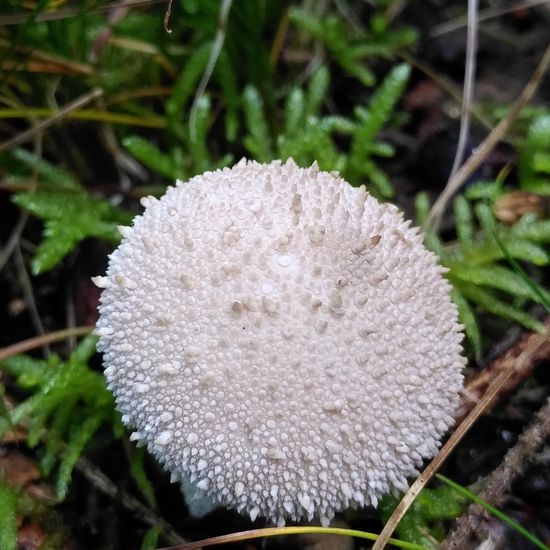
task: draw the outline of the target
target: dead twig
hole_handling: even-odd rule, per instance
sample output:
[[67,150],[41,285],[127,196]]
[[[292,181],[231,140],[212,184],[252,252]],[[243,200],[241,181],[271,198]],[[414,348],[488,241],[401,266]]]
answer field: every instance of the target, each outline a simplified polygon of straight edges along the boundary
[[[527,354],[524,361],[515,368],[513,375],[501,389],[501,395],[512,392],[518,384],[529,377],[537,364],[550,358],[550,341],[543,347],[533,346],[534,341],[539,337],[539,333],[528,333],[522,339],[500,356],[496,358],[484,369],[475,373],[465,381],[461,403],[455,414],[456,424],[460,423],[477,402],[481,399],[495,377],[502,371],[510,369],[516,359],[523,353]],[[550,333],[550,316],[544,323]]]
[[433,206],[423,228],[425,232],[430,228],[437,230],[437,223],[451,198],[481,164],[495,147],[504,137],[517,117],[525,106],[532,98],[550,64],[550,45],[548,45],[540,62],[533,75],[506,116],[490,133],[449,181]]
[[83,95],[61,108],[51,117],[38,123],[31,128],[18,134],[12,138],[0,144],[0,152],[10,149],[33,138],[37,133],[42,131],[64,118],[70,113],[79,109],[103,95],[103,90],[97,88]]
[[15,355],[29,351],[50,343],[61,341],[74,336],[83,336],[89,334],[96,327],[90,326],[81,326],[49,333],[39,336],[34,337],[0,349],[0,362],[5,360]]
[[478,0],[468,0],[468,17],[467,40],[465,70],[461,111],[461,122],[458,142],[456,152],[449,179],[453,177],[461,165],[463,161],[469,136],[471,105],[473,101],[475,78],[478,38],[478,12],[479,4]]
[[288,9],[286,9],[281,18],[278,25],[273,42],[271,47],[269,56],[271,65],[274,67],[276,66],[281,54],[288,30],[289,26],[289,16]]
[[176,545],[182,545],[187,543],[186,539],[180,536],[170,524],[152,510],[143,504],[129,493],[122,489],[109,479],[101,470],[88,460],[84,458],[80,458],[74,467],[98,490],[121,503],[124,508],[138,517],[144,523],[150,526],[159,526],[162,530],[163,535],[169,544]]
[[509,368],[501,370],[492,381],[483,397],[468,414],[456,429],[431,462],[415,481],[403,497],[385,525],[378,539],[373,546],[371,550],[380,550],[385,547],[391,535],[415,499],[469,430],[491,405],[514,373],[523,369],[525,363],[529,363],[533,354],[550,346],[550,337],[547,331],[543,334],[537,333],[531,342],[530,347],[525,349],[518,357],[510,361]]
[[[550,0],[525,0],[502,6],[498,6],[487,8],[479,12],[478,22],[480,22],[501,16],[516,10],[528,8],[547,3]],[[438,25],[434,27],[429,34],[430,37],[436,37],[459,29],[467,25],[467,16],[463,17],[459,17]]]
[[[28,219],[29,215],[27,211],[21,211],[19,218],[13,229],[13,230],[6,244],[0,252],[0,271],[1,271],[9,259],[19,242],[20,237]],[[0,189],[2,188],[0,183]]]
[[[417,59],[408,52],[402,51],[396,54],[405,61],[423,73],[429,78],[443,91],[459,104],[462,101],[460,91],[455,85],[454,83],[444,76],[439,74],[431,67],[427,64]],[[470,111],[474,118],[488,130],[490,131],[494,128],[488,118],[472,103],[470,106]]]
[[166,10],[163,22],[164,28],[167,33],[169,34],[173,31],[169,28],[169,21],[171,16],[173,0],[168,0],[168,4]]
[[[114,2],[88,9],[78,8],[69,8],[62,10],[44,12],[39,14],[35,17],[34,21],[38,22],[58,20],[75,17],[84,13],[101,12],[119,8],[127,8],[145,7],[167,2],[165,0],[132,0],[124,2]],[[0,26],[24,24],[29,18],[30,14],[16,14],[14,15],[6,15],[0,16]]]
[[[550,399],[549,399],[518,439],[517,443],[508,451],[502,463],[486,478],[483,489],[479,493],[479,497],[496,507],[502,505],[506,493],[509,489],[513,480],[521,474],[533,459],[537,450],[550,435]],[[481,506],[473,503],[464,514],[457,520],[454,528],[440,546],[442,550],[453,550],[464,547],[465,539],[482,530],[482,521],[488,519],[488,512]]]
[[[20,282],[25,300],[25,302],[29,312],[32,324],[36,332],[43,337],[45,333],[44,328],[36,303],[31,280],[27,271],[27,268],[18,242],[14,248],[14,256],[18,274],[18,278]],[[46,358],[50,351],[47,340],[42,343],[43,350],[43,354]]]

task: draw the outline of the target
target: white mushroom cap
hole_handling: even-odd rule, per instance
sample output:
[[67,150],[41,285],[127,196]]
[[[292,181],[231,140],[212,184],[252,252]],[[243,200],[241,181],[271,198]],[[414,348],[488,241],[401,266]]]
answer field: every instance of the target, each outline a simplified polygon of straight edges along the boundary
[[260,514],[282,526],[286,519],[319,518],[324,525],[344,507],[374,504],[387,491],[406,488],[406,478],[437,451],[440,438],[452,423],[462,381],[461,330],[447,284],[434,255],[423,247],[418,229],[410,227],[395,206],[378,202],[362,188],[353,188],[336,174],[297,167],[293,162],[264,164],[242,161],[234,167],[203,174],[169,189],[161,199],[142,199],[146,211],[128,228],[122,228],[123,242],[111,255],[106,276],[94,279],[103,288],[97,332],[110,388],[114,391],[124,422],[135,430],[132,439],[141,440],[177,479],[187,478],[205,493],[255,519]]

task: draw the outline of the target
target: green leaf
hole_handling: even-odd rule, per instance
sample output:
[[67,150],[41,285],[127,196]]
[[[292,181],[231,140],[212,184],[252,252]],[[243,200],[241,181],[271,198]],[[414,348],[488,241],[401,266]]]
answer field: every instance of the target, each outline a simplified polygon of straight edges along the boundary
[[69,437],[64,454],[59,465],[56,482],[56,492],[59,499],[64,499],[66,495],[74,466],[82,453],[86,445],[96,431],[105,420],[103,411],[87,417],[79,426],[74,426]]
[[35,192],[24,192],[18,193],[11,198],[14,202],[45,221],[43,239],[36,251],[32,266],[33,274],[40,274],[52,268],[59,262],[85,238],[90,237],[95,237],[103,239],[115,244],[120,240],[116,228],[120,223],[129,222],[130,217],[119,210],[112,207],[106,202],[95,198],[83,191],[43,191],[39,190]]
[[426,192],[418,192],[415,197],[415,216],[417,225],[422,226],[426,221],[428,217],[431,205],[428,193]]
[[[420,192],[415,197],[415,205],[416,221],[418,225],[422,226],[427,219],[430,209],[430,202],[428,194],[425,192]],[[444,256],[444,250],[443,245],[437,234],[433,231],[429,231],[424,234],[424,243],[427,248],[438,255],[442,260]]]
[[17,520],[18,498],[16,492],[0,481],[0,550],[15,550],[17,546]]
[[393,68],[376,90],[370,101],[367,109],[357,109],[356,114],[360,120],[353,134],[345,175],[349,181],[356,181],[360,176],[365,175],[375,179],[383,196],[388,197],[394,193],[387,179],[383,183],[380,170],[371,175],[372,165],[369,161],[375,143],[375,139],[380,131],[388,122],[399,98],[403,92],[410,75],[410,67],[404,63]]
[[195,136],[189,138],[189,142],[190,148],[193,152],[194,173],[201,173],[207,170],[212,164],[209,157],[207,142],[208,125],[211,106],[210,98],[206,95],[204,95],[198,99],[196,108],[195,131]]
[[454,202],[454,207],[455,221],[457,234],[463,253],[467,253],[472,246],[474,241],[475,228],[474,228],[472,211],[469,202],[464,197],[459,195]]
[[96,348],[98,340],[97,336],[90,334],[81,340],[81,341],[71,354],[69,361],[74,364],[86,365],[91,358],[96,352]]
[[148,530],[144,537],[141,545],[139,550],[153,550],[158,547],[158,540],[162,529],[158,526],[154,526]]
[[547,249],[527,240],[514,239],[507,243],[507,250],[511,257],[513,258],[530,262],[538,266],[547,266],[550,262],[550,253]]
[[148,505],[153,508],[156,506],[155,492],[154,488],[145,471],[144,464],[145,453],[143,448],[137,448],[131,445],[128,449],[129,454],[130,468],[133,478],[144,497]]
[[464,193],[467,199],[471,201],[478,200],[488,200],[492,202],[502,194],[502,186],[500,181],[496,180],[489,181],[477,181],[469,185],[466,189]]
[[514,238],[518,238],[522,240],[533,241],[541,244],[550,243],[550,219],[544,219],[542,220],[533,215],[524,215],[516,224],[512,226],[510,230],[511,234]]
[[224,102],[226,111],[224,119],[225,121],[225,131],[226,139],[230,142],[235,141],[237,137],[239,128],[239,113],[240,97],[235,74],[226,51],[222,49],[219,56],[215,69],[214,74],[216,76],[222,91],[221,96]]
[[493,235],[500,249],[503,251],[504,255],[512,267],[514,272],[521,281],[532,291],[533,295],[532,299],[541,303],[546,307],[546,311],[550,313],[550,294],[532,280],[511,255],[504,243],[496,231],[495,231]]
[[482,351],[482,341],[480,329],[475,315],[467,300],[464,297],[458,290],[457,288],[453,288],[451,292],[451,298],[457,306],[459,315],[459,322],[463,325],[467,337],[472,347],[476,361],[480,362]]
[[550,189],[550,180],[549,176],[550,164],[550,113],[546,113],[536,117],[529,128],[527,136],[523,144],[520,156],[519,169],[520,179],[523,189],[535,192],[546,189]]
[[411,44],[416,40],[417,36],[415,30],[409,28],[394,30],[388,29],[383,13],[375,13],[371,20],[370,28],[361,28],[358,32],[347,28],[342,19],[332,13],[320,19],[315,13],[305,9],[293,7],[289,12],[290,20],[299,27],[324,44],[333,58],[338,63],[350,74],[356,77],[366,86],[372,86],[376,80],[374,75],[367,64],[368,58],[375,56],[392,57],[398,49]]
[[410,76],[411,70],[409,65],[405,64],[400,64],[393,68],[378,87],[369,102],[366,121],[362,129],[361,136],[367,143],[371,143],[382,128],[388,121],[394,109],[397,102],[402,95]]
[[475,204],[474,210],[479,223],[485,234],[485,239],[493,239],[493,233],[496,229],[496,221],[492,212],[491,207],[487,203],[483,202],[479,202]]
[[68,399],[67,402],[60,405],[56,409],[55,414],[47,435],[45,447],[45,453],[41,460],[41,466],[43,471],[46,475],[50,474],[56,462],[63,443],[65,434],[71,423],[74,419],[74,400]]
[[248,133],[243,140],[245,146],[258,162],[268,162],[273,159],[273,153],[270,135],[264,112],[263,102],[258,92],[254,87],[248,86],[245,90],[243,96],[243,103],[246,125]]
[[303,114],[305,120],[311,117],[318,117],[323,103],[327,94],[330,81],[330,74],[327,68],[323,65],[317,69],[310,79],[308,83]]
[[[423,489],[398,525],[396,529],[400,539],[434,549],[438,547],[445,534],[445,522],[457,518],[462,513],[466,499],[447,487],[440,487],[436,489]],[[387,495],[381,501],[379,508],[386,522],[401,499],[397,496]]]
[[0,384],[0,431],[5,430],[11,430],[14,428],[9,411],[9,409],[5,397],[5,386],[2,384]]
[[134,135],[125,137],[122,141],[123,146],[137,159],[153,171],[172,180],[185,177],[176,167],[172,158],[162,152],[151,142],[139,136]]
[[550,299],[550,293],[545,291],[537,292],[518,274],[508,268],[498,265],[470,265],[466,263],[451,263],[447,265],[450,268],[452,277],[457,277],[468,283],[499,289],[511,295],[532,300],[541,304]]
[[50,184],[53,187],[69,190],[78,190],[80,187],[77,180],[68,172],[53,165],[24,149],[19,148],[11,151],[6,157],[5,163],[9,169],[9,173],[24,176],[26,180],[31,174],[36,173],[39,181]]
[[384,172],[377,167],[375,163],[370,160],[365,160],[363,163],[363,168],[368,175],[369,181],[374,187],[380,196],[387,199],[392,197],[394,193],[393,187],[390,181]]
[[174,85],[170,98],[166,101],[165,106],[168,121],[172,125],[182,121],[184,107],[193,95],[197,84],[207,65],[212,46],[212,42],[207,42],[202,44],[199,48],[195,49],[185,65]]
[[[2,362],[3,369],[17,378],[18,383],[32,391],[32,395],[17,405],[11,412],[11,422],[16,424],[24,420],[28,422],[30,428],[28,438],[29,444],[35,444],[41,441],[45,442],[45,451],[42,462],[42,467],[46,473],[51,471],[56,462],[60,461],[58,471],[57,488],[61,496],[66,492],[73,467],[83,451],[86,444],[102,423],[110,423],[115,433],[121,434],[120,418],[114,412],[114,400],[112,394],[106,389],[104,376],[89,368],[87,364],[94,352],[97,340],[96,336],[90,335],[81,341],[66,362],[62,362],[54,353],[45,361],[23,356],[12,357]],[[2,424],[0,428],[0,436],[9,428]]]
[[329,130],[321,124],[317,124],[314,119],[310,119],[300,133],[294,137],[286,140],[285,136],[280,135],[277,144],[278,155],[283,161],[291,157],[300,166],[309,166],[313,161],[317,160],[320,167],[325,170],[331,170],[338,169],[340,156],[331,138]]
[[516,322],[531,330],[542,332],[545,330],[544,324],[525,312],[499,299],[493,292],[471,285],[462,282],[450,277],[453,283],[466,298],[480,306],[490,313],[502,318]]
[[49,368],[54,369],[59,363],[59,359],[54,353],[45,360],[33,358],[25,355],[16,355],[3,360],[1,363],[2,369],[12,376],[16,377],[19,385],[26,389],[30,389],[41,386],[39,385],[45,381]]
[[287,138],[292,138],[302,130],[303,130],[303,118],[305,107],[304,105],[305,101],[303,91],[299,88],[293,88],[287,96],[284,114],[284,136]]

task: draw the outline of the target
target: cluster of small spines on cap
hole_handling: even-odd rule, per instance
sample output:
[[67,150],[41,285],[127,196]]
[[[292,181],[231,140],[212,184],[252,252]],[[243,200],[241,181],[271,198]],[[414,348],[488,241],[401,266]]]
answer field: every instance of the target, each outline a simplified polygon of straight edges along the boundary
[[431,456],[449,423],[461,381],[460,336],[455,313],[434,257],[420,245],[420,238],[391,206],[380,204],[361,189],[354,189],[334,175],[321,172],[314,166],[304,171],[291,163],[265,165],[239,163],[234,169],[205,174],[169,190],[163,199],[145,198],[146,213],[123,231],[124,243],[112,255],[107,276],[95,280],[104,290],[98,327],[109,382],[126,423],[137,428],[132,438],[146,443],[176,478],[187,476],[200,488],[227,505],[249,513],[253,520],[259,513],[283,525],[284,520],[319,517],[326,524],[340,508],[377,502],[379,495],[404,486],[424,457]]

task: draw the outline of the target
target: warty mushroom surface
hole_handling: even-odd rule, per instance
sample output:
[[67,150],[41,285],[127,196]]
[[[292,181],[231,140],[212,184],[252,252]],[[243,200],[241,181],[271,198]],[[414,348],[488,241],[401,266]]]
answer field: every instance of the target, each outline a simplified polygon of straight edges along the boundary
[[451,424],[462,382],[461,327],[437,258],[423,246],[421,236],[393,205],[378,202],[362,188],[354,188],[334,173],[321,172],[316,164],[303,170],[292,162],[263,164],[243,160],[233,167],[203,174],[169,188],[161,199],[143,198],[144,213],[122,230],[123,241],[111,255],[106,275],[93,280],[103,288],[97,332],[109,386],[114,392],[123,421],[134,430],[132,439],[141,441],[176,478],[190,480],[201,491],[255,519],[259,514],[283,526],[286,520],[318,519],[326,526],[336,512],[351,506],[375,505],[382,494],[407,487],[406,478],[416,474],[424,459],[434,456],[441,438]]

